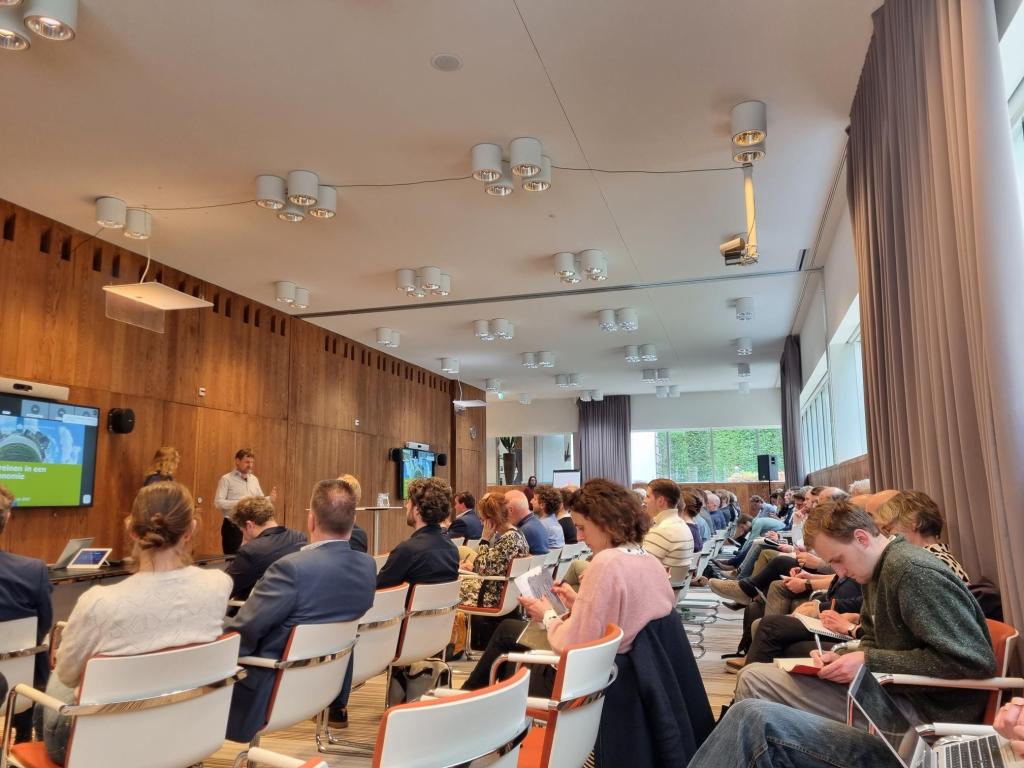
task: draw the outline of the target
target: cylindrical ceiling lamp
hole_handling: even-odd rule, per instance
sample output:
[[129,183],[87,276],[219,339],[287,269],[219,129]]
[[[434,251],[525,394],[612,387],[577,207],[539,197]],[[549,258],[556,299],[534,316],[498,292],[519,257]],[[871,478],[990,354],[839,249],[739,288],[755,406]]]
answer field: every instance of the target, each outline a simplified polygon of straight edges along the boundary
[[751,374],[751,368],[749,363],[738,363],[737,366],[737,373],[738,377],[743,378],[749,378]]
[[607,262],[603,251],[595,249],[588,249],[581,252],[580,257],[582,269],[589,279],[594,280],[604,280],[607,276]]
[[392,332],[390,328],[384,327],[380,327],[376,329],[376,344],[387,347],[391,345],[391,336]]
[[657,351],[655,345],[651,344],[644,344],[639,347],[640,360],[644,362],[656,362],[658,359]]
[[427,291],[433,291],[440,288],[441,274],[440,268],[432,266],[422,266],[417,271],[422,288]]
[[330,186],[318,185],[317,200],[309,209],[310,215],[318,218],[327,219],[336,216],[337,200],[337,192],[335,188]]
[[588,390],[582,390],[579,394],[579,400],[582,402],[591,402],[591,392]]
[[451,276],[445,272],[440,275],[439,287],[433,291],[434,294],[442,297],[450,295],[452,284]]
[[629,307],[617,309],[615,315],[616,322],[619,328],[624,331],[631,332],[638,330],[638,317],[636,309]]
[[75,36],[78,14],[78,0],[29,0],[25,5],[23,16],[24,21],[29,30],[43,38],[56,41],[65,41],[70,40]]
[[592,401],[596,402],[600,402],[604,400],[604,395],[603,390],[591,390],[591,397]]
[[740,394],[750,394],[750,383],[745,381],[738,383],[738,390]]
[[575,259],[575,254],[570,252],[559,252],[554,255],[554,274],[564,281],[568,279],[576,276]]
[[538,364],[535,353],[531,352],[526,352],[522,354],[522,365],[529,369],[534,369],[538,368]]
[[626,362],[631,364],[640,362],[641,359],[639,349],[637,345],[626,345],[624,349],[624,357]]
[[289,172],[287,179],[288,200],[298,206],[310,206],[316,203],[319,190],[319,180],[317,174],[304,170],[294,170]]
[[415,288],[415,271],[407,268],[397,269],[395,274],[396,280],[396,290],[410,294]]
[[551,160],[546,156],[542,156],[541,161],[541,169],[539,173],[523,183],[524,190],[531,192],[539,192],[547,190],[551,184]]
[[733,107],[731,112],[732,142],[739,147],[745,147],[758,144],[764,141],[767,135],[766,122],[766,106],[764,102],[753,100],[740,103]]
[[735,305],[736,319],[742,321],[748,321],[754,319],[754,299],[751,297],[743,297],[736,299]]
[[501,387],[501,383],[500,379],[494,378],[487,378],[485,381],[485,388],[487,392],[496,393],[500,391]]
[[681,389],[679,385],[670,385],[669,388],[669,392],[668,394],[670,398],[679,398],[681,393]]
[[664,399],[668,398],[669,394],[669,386],[660,385],[656,387],[656,397],[660,399]]
[[654,369],[644,369],[642,372],[642,382],[650,384],[655,383],[657,376],[657,371]]
[[667,382],[670,378],[670,374],[669,369],[665,368],[658,368],[656,375],[656,380],[660,382]]
[[514,180],[509,169],[509,163],[502,163],[502,172],[499,178],[491,182],[487,182],[486,191],[488,195],[498,197],[504,197],[510,195],[514,192]]
[[408,294],[416,298],[425,298],[426,292],[422,285],[420,276],[418,274],[414,276],[414,285],[413,290]]
[[598,314],[598,321],[600,329],[607,332],[614,332],[618,330],[618,324],[616,320],[616,314],[614,310],[610,309],[601,309]]
[[537,354],[538,365],[542,368],[553,368],[555,364],[555,356],[553,352],[547,351],[539,351]]
[[579,387],[581,384],[582,375],[578,373],[570,373],[569,376],[569,387]]
[[752,341],[750,337],[742,337],[737,340],[736,350],[738,355],[743,356],[749,356],[753,353]]
[[471,151],[473,178],[483,182],[492,182],[497,180],[501,177],[502,167],[502,150],[499,145],[491,143],[482,143],[474,146]]
[[27,50],[31,45],[30,37],[26,34],[21,14],[11,6],[0,6],[0,50],[17,51]]
[[296,287],[295,292],[295,297],[292,306],[296,309],[304,309],[308,308],[310,299],[310,293],[308,289],[300,287]]
[[276,301],[286,304],[291,304],[295,301],[296,287],[295,283],[288,281],[279,281],[275,283],[276,293]]
[[286,183],[284,178],[274,175],[258,175],[256,179],[256,204],[263,208],[276,211],[284,208],[286,201]]
[[560,388],[569,388],[569,377],[564,374],[560,374],[555,376],[556,385]]
[[515,327],[514,323],[509,322],[507,333],[504,339],[507,340],[512,340],[515,335]]
[[491,340],[494,338],[490,331],[490,324],[488,320],[476,320],[474,323],[474,335],[481,340]]
[[458,374],[460,370],[460,367],[458,359],[445,357],[441,359],[441,371],[450,374]]
[[540,141],[531,137],[521,137],[513,140],[510,145],[510,160],[511,172],[516,176],[524,178],[531,178],[537,176],[542,170],[542,146]]
[[519,396],[519,403],[523,405],[530,405],[532,402],[532,396],[528,393],[521,393]]
[[279,219],[286,222],[293,223],[303,222],[305,215],[305,210],[301,207],[293,203],[289,202],[280,210],[276,214]]
[[151,215],[147,210],[136,208],[128,208],[126,211],[126,220],[123,233],[127,238],[138,240],[144,240],[149,238],[151,233]]
[[510,322],[504,318],[496,318],[491,320],[489,326],[491,335],[504,340],[510,339],[512,332]]
[[[96,221],[98,225],[105,228],[120,229],[124,227],[126,223],[127,207],[123,200],[113,197],[101,197],[96,199]],[[2,32],[0,32],[0,38],[2,38]]]
[[762,141],[752,145],[740,147],[734,145],[733,150],[733,159],[735,163],[748,164],[756,162],[764,158],[766,154],[766,141]]

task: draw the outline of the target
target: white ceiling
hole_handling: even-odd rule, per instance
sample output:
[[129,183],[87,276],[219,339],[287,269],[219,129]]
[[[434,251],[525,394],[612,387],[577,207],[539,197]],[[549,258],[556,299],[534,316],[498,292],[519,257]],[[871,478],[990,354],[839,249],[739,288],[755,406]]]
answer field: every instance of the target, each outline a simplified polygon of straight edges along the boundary
[[[340,189],[337,217],[289,226],[253,205],[154,213],[152,254],[165,263],[260,301],[273,302],[273,281],[287,278],[313,290],[310,312],[424,303],[405,299],[394,290],[394,269],[434,264],[453,274],[453,299],[550,292],[561,287],[551,273],[550,254],[599,247],[608,253],[612,285],[790,270],[815,237],[845,141],[846,118],[870,35],[870,13],[879,0],[648,0],[642,6],[622,0],[406,0],[182,1],[82,0],[77,38],[70,44],[38,42],[27,53],[3,53],[0,196],[84,230],[95,231],[92,200],[103,193],[157,209],[251,200],[254,175],[307,167],[335,184],[371,184],[468,175],[468,149],[480,140],[505,144],[518,135],[538,136],[556,165],[613,169],[668,169],[729,166],[729,108],[738,101],[757,97],[768,103],[768,157],[755,168],[761,263],[745,270],[724,267],[716,249],[723,238],[744,228],[741,174],[737,171],[682,175],[612,175],[556,170],[550,191],[493,200],[472,180],[409,187]],[[507,392],[561,397],[551,373],[582,372],[586,386],[610,393],[652,392],[622,361],[622,344],[653,342],[683,390],[730,390],[736,387],[734,338],[746,334],[754,338],[752,387],[777,386],[777,362],[799,298],[803,276],[781,276],[614,293],[322,318],[313,321],[368,344],[380,324],[403,332],[399,357],[437,371],[442,355],[461,359],[463,379],[479,386],[485,377],[501,378]],[[596,310],[627,305],[640,309],[639,333],[600,333]],[[517,324],[514,341],[483,343],[472,337],[471,320],[504,316]],[[542,349],[559,354],[555,371],[526,371],[517,353]],[[754,323],[737,322],[728,302],[746,295],[758,298]],[[433,54],[456,53],[465,63],[459,72],[442,73],[429,66]],[[102,235],[129,246],[118,233]]]

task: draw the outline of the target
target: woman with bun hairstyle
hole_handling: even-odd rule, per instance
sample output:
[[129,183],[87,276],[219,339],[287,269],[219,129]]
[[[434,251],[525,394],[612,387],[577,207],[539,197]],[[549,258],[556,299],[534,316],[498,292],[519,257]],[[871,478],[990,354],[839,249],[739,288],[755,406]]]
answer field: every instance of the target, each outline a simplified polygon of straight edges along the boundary
[[[135,655],[189,644],[210,642],[222,635],[225,612],[232,581],[223,571],[193,567],[189,552],[197,524],[194,501],[188,489],[177,482],[156,482],[139,490],[125,523],[138,571],[118,584],[92,587],[79,598],[65,627],[47,693],[65,702],[73,703],[88,659],[96,655]],[[47,752],[54,762],[63,765],[71,720],[45,708],[42,728]]]

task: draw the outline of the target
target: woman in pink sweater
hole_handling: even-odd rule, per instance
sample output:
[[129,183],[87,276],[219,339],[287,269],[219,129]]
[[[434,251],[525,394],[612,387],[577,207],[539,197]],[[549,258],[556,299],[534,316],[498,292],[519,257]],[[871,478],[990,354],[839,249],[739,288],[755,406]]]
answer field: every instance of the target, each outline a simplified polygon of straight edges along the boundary
[[[665,569],[657,559],[643,551],[641,544],[651,520],[645,515],[635,494],[605,479],[594,479],[586,483],[570,500],[571,512],[581,540],[595,553],[581,581],[578,595],[569,585],[555,585],[554,590],[570,612],[559,619],[546,598],[521,598],[520,602],[532,620],[544,625],[551,648],[559,652],[569,645],[595,640],[602,636],[607,624],[617,624],[625,632],[618,652],[628,653],[637,634],[652,620],[664,617],[674,610],[674,598]],[[493,634],[485,652],[463,687],[471,690],[488,685],[491,665],[503,653],[527,650],[516,642],[527,622],[510,619],[504,621]],[[537,686],[531,685],[532,690],[539,692]]]

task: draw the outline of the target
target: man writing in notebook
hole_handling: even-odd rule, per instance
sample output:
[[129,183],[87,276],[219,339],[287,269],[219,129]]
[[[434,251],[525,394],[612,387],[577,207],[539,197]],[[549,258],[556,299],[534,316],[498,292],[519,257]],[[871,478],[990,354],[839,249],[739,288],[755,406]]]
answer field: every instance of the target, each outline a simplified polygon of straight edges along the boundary
[[[813,654],[821,669],[817,676],[791,675],[772,664],[750,664],[744,668],[737,682],[735,699],[761,698],[783,703],[845,723],[847,708],[846,688],[863,664],[873,672],[914,674],[947,678],[987,678],[995,674],[995,660],[985,618],[976,600],[956,575],[933,555],[898,536],[891,540],[882,535],[868,513],[844,500],[819,505],[808,518],[804,530],[805,541],[842,577],[846,575],[863,585],[860,645],[856,650]],[[904,713],[928,722],[980,722],[988,696],[988,692],[906,687],[893,696]]]

